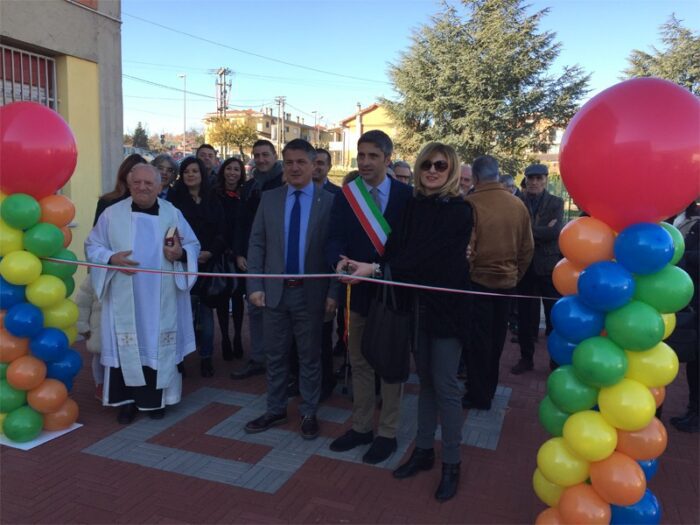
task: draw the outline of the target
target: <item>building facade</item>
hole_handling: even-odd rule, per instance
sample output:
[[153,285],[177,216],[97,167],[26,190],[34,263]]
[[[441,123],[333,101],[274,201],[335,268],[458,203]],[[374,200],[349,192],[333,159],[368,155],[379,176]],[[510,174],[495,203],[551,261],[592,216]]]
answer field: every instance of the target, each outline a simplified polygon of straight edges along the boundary
[[328,144],[335,164],[349,170],[357,167],[357,142],[362,133],[375,129],[383,131],[393,140],[397,137],[397,125],[382,106],[375,103],[363,109],[358,103],[356,113],[340,121],[340,129],[335,130],[335,139]]

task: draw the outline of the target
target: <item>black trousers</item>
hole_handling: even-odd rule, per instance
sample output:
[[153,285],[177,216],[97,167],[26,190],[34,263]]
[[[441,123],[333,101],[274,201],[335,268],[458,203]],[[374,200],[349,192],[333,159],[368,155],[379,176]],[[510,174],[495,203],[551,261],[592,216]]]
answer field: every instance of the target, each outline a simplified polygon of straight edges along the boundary
[[126,386],[124,380],[121,368],[109,368],[109,377],[108,404],[113,405],[135,403],[138,408],[144,410],[149,410],[160,409],[163,404],[162,400],[163,390],[156,388],[157,380],[157,371],[147,366],[142,367],[146,385],[137,387]]
[[[559,295],[553,284],[551,274],[543,276],[535,274],[531,264],[518,286],[518,293],[524,295],[541,296],[542,299],[530,299],[518,298],[518,339],[522,359],[532,363],[535,349],[534,342],[539,330],[540,308],[540,300],[543,302],[546,324],[546,336],[552,332],[551,317],[551,310]],[[554,299],[544,299],[545,297]]]
[[[473,295],[471,322],[471,339],[466,351],[467,359],[466,365],[467,371],[467,397],[477,403],[486,403],[491,401],[495,394],[498,383],[500,360],[506,336],[511,298],[479,295]],[[493,289],[484,287],[476,283],[471,283],[474,291],[504,294],[512,294],[516,289]]]

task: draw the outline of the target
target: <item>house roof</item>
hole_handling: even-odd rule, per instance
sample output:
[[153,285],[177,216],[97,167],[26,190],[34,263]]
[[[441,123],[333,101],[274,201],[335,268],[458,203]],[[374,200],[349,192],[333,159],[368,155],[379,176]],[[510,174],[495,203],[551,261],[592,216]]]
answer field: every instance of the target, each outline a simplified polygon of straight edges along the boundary
[[[381,106],[377,103],[375,103],[365,108],[360,110],[360,115],[362,116],[375,110]],[[343,125],[347,122],[354,120],[357,116],[357,113],[354,114],[340,121],[340,124]]]

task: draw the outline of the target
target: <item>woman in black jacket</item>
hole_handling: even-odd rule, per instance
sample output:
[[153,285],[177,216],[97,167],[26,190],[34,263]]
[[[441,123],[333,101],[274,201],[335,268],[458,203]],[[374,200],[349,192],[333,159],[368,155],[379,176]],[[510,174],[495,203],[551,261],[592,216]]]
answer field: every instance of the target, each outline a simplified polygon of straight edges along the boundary
[[[419,153],[414,170],[416,174],[415,195],[406,210],[402,230],[391,234],[388,240],[383,268],[379,265],[348,260],[349,272],[359,276],[377,276],[389,269],[392,280],[467,291],[469,287],[469,272],[466,253],[473,225],[472,207],[459,195],[459,159],[453,148],[441,143],[428,143]],[[448,500],[456,494],[459,480],[461,431],[463,420],[461,401],[461,387],[457,374],[463,343],[466,338],[470,302],[468,296],[463,294],[414,290],[412,304],[418,309],[417,344],[414,354],[420,385],[416,446],[409,460],[394,471],[394,477],[401,479],[432,468],[435,456],[433,442],[439,416],[442,432],[442,478],[434,497],[440,501]]]
[[[225,249],[225,221],[223,209],[219,200],[209,186],[204,165],[198,158],[188,157],[180,163],[179,177],[168,196],[168,200],[179,209],[192,228],[201,245],[201,252],[198,260],[199,271],[207,272],[213,258],[218,257]],[[195,285],[191,293],[197,343],[201,362],[201,376],[210,378],[214,372],[212,364],[213,344],[213,311],[196,292],[201,288]]]
[[[217,174],[217,184],[216,193],[222,205],[225,217],[226,237],[226,252],[231,261],[235,261],[234,245],[235,224],[241,202],[240,197],[240,189],[245,179],[245,167],[241,159],[232,157],[222,163]],[[242,357],[243,353],[241,334],[244,311],[243,298],[245,287],[243,283],[239,281],[233,290],[230,298],[226,298],[223,302],[215,307],[222,337],[222,353],[224,360],[229,360]],[[229,337],[229,301],[232,301],[232,315],[235,331],[234,335],[233,348]]]

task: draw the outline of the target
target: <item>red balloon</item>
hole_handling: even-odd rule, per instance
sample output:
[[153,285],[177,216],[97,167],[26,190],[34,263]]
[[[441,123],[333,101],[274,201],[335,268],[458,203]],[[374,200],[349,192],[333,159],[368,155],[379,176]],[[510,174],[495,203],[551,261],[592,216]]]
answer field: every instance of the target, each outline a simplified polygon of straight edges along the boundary
[[567,128],[562,140],[560,151],[560,168],[564,184],[578,206],[618,231],[637,222],[657,222],[679,212],[700,194],[700,100],[685,89],[669,81],[653,78],[641,78],[625,81],[605,90],[587,102],[575,116]]
[[26,193],[37,199],[53,194],[67,182],[73,173],[77,160],[77,151],[74,136],[68,125],[58,113],[42,105],[32,102],[16,102],[0,107],[0,149],[3,153],[0,157],[0,188],[5,194]]

